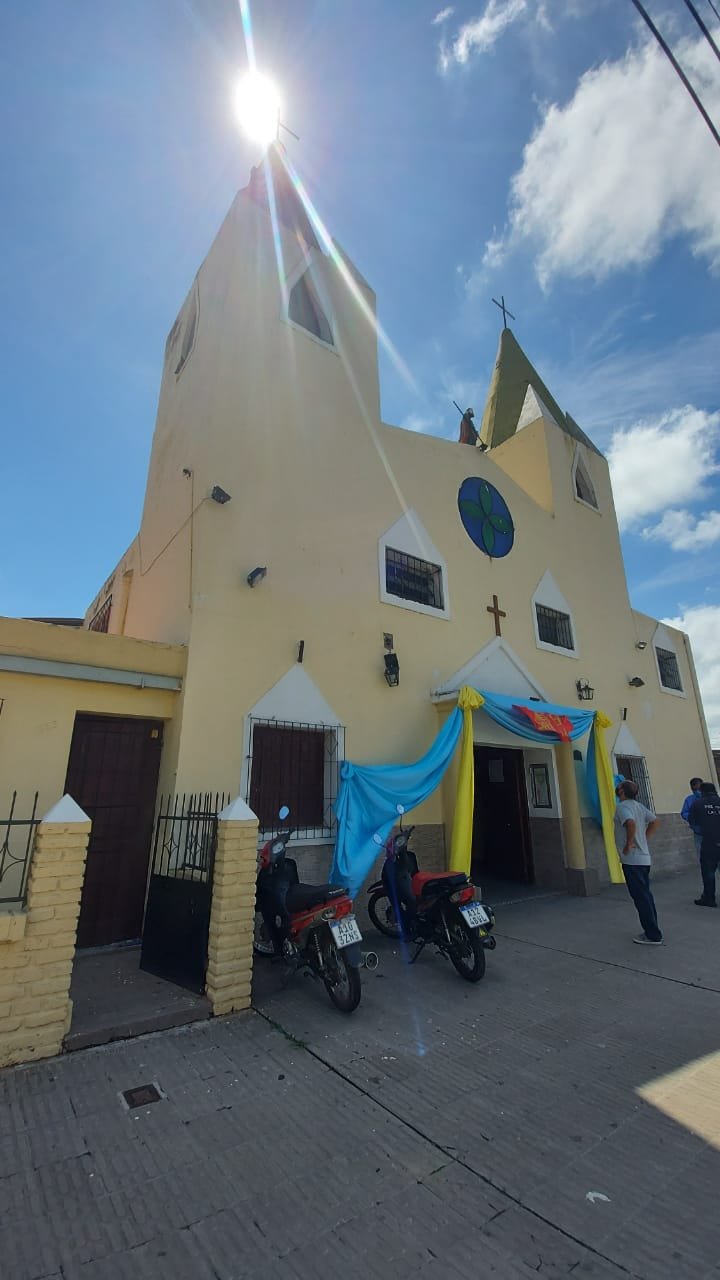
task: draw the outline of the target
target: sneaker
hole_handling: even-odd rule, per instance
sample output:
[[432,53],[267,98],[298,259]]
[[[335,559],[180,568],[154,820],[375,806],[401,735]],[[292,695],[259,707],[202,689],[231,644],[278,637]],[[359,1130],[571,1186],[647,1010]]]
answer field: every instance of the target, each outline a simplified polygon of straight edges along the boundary
[[647,937],[645,933],[643,933],[631,939],[633,942],[640,945],[649,945],[658,946],[663,945],[662,939],[658,940],[652,940]]
[[716,901],[710,901],[704,898],[703,896],[698,899],[694,900],[695,905],[707,907],[716,908],[717,906]]

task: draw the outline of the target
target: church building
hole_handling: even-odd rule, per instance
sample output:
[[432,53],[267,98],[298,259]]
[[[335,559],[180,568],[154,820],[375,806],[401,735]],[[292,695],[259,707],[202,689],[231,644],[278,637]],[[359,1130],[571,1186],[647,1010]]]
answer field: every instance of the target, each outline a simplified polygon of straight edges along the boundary
[[[631,608],[607,461],[542,381],[510,329],[503,328],[484,410],[461,420],[457,442],[403,430],[381,421],[374,291],[304,203],[281,152],[274,146],[231,206],[167,339],[158,411],[140,530],[86,613],[89,629],[187,647],[187,667],[172,720],[165,727],[158,789],[164,793],[219,791],[244,797],[267,830],[282,802],[291,806],[300,863],[307,875],[326,875],[332,856],[340,766],[344,760],[372,764],[414,761],[428,749],[465,684],[513,698],[599,708],[613,721],[605,736],[616,771],[637,781],[642,799],[663,817],[655,848],[658,870],[693,865],[692,836],[677,816],[691,774],[712,775],[712,759],[688,637]],[[474,712],[475,808],[471,867],[478,884],[494,878],[587,894],[608,881],[601,832],[590,814],[584,770],[587,742],[544,743],[510,734],[481,711]],[[414,814],[418,860],[427,868],[446,866],[454,802],[453,768],[438,789]]]

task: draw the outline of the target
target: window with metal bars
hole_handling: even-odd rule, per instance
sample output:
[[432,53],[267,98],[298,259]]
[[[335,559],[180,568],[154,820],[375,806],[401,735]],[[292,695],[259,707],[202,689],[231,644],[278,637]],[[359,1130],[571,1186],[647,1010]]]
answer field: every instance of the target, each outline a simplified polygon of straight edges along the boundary
[[574,643],[570,616],[564,612],[539,604],[535,604],[539,639],[544,643],[574,651]]
[[656,646],[656,653],[661,684],[665,688],[683,692],[683,687],[676,655],[671,651]]
[[93,616],[88,624],[88,629],[98,632],[107,633],[109,629],[109,623],[112,605],[112,593],[103,603]]
[[638,787],[638,801],[654,812],[654,803],[645,758],[640,756],[616,756],[617,773],[627,779],[636,783]]
[[390,548],[386,546],[386,589],[388,593],[403,599],[441,610],[444,606],[441,566]]
[[251,719],[247,796],[249,805],[258,816],[260,831],[264,833],[278,828],[278,810],[285,804],[290,810],[289,823],[298,836],[309,839],[329,839],[335,834],[334,803],[337,797],[339,770],[344,754],[344,728],[295,722],[264,721]]

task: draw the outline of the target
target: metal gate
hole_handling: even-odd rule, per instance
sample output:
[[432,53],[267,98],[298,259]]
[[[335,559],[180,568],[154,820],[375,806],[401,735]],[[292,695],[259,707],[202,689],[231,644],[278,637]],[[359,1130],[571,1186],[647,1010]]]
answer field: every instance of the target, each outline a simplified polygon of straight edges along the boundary
[[156,821],[141,953],[140,968],[198,994],[204,993],[218,815],[227,802],[224,792],[161,798]]

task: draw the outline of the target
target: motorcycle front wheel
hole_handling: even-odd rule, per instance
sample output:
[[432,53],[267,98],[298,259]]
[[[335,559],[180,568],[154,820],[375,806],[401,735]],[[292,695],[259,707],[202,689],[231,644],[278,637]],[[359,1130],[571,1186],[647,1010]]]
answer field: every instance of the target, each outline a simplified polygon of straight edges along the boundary
[[384,935],[394,939],[401,939],[401,929],[396,917],[395,910],[390,900],[384,890],[379,890],[372,894],[368,901],[368,914],[374,926]]
[[476,932],[471,930],[459,912],[453,912],[452,916],[447,916],[447,924],[450,937],[449,953],[451,961],[456,970],[466,981],[475,983],[481,980],[485,973],[486,964],[484,949]]
[[323,967],[322,978],[331,1001],[339,1011],[349,1013],[356,1009],[361,999],[361,984],[359,968],[350,964],[342,950],[338,949],[333,938],[329,936],[325,941],[323,948]]

